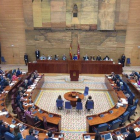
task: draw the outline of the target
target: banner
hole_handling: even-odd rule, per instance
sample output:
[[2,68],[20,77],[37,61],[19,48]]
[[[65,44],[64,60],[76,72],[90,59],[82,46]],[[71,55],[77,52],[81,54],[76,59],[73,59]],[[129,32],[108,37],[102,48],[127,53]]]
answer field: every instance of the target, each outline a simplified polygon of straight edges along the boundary
[[77,54],[78,59],[80,59],[80,46],[78,42]]
[[72,49],[72,44],[70,42],[70,59],[72,59],[72,51],[71,53]]

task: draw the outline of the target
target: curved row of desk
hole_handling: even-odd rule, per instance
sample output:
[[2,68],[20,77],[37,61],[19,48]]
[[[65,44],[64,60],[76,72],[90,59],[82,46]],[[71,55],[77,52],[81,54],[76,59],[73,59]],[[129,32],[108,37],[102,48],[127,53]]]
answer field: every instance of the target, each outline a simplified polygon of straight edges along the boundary
[[[44,138],[48,138],[47,137],[46,133],[49,131],[43,129],[37,128],[30,125],[24,123],[19,120],[10,113],[11,111],[10,107],[7,107],[11,104],[10,99],[11,101],[11,96],[13,93],[13,89],[17,88],[20,83],[25,79],[26,79],[27,75],[21,75],[20,78],[20,80],[15,81],[15,82],[13,86],[8,86],[6,87],[4,92],[1,94],[0,99],[0,110],[2,110],[2,112],[7,111],[10,114],[8,115],[4,115],[0,116],[0,119],[7,124],[11,124],[14,123],[14,125],[24,124],[28,128],[26,129],[22,132],[25,139],[26,135],[29,135],[29,129],[32,128],[39,131],[39,140],[44,140]],[[60,131],[61,125],[61,117],[60,115],[51,113],[44,110],[43,111],[42,109],[43,113],[39,113],[38,108],[37,106],[36,108],[37,114],[36,112],[35,116],[38,116],[41,121],[42,119],[42,117],[45,116],[47,120],[47,122],[54,124],[58,126],[58,130]],[[44,74],[36,83],[36,87],[29,92],[28,93],[28,89],[26,93],[28,96],[25,98],[27,99],[26,107],[24,104],[24,108],[26,109],[30,106],[32,106],[32,104],[30,103],[29,102],[29,98],[28,98],[30,95],[32,100],[31,102],[34,102],[36,97],[38,94],[40,90],[42,85],[44,82]],[[64,140],[64,135],[63,133],[55,132],[54,134],[54,138],[59,138],[59,140]],[[13,127],[11,125],[10,129],[11,133],[13,131]],[[50,115],[48,114],[52,114],[53,116],[54,117],[49,117]],[[28,103],[30,104],[28,105],[27,104]],[[13,121],[14,119],[15,121],[15,122]]]

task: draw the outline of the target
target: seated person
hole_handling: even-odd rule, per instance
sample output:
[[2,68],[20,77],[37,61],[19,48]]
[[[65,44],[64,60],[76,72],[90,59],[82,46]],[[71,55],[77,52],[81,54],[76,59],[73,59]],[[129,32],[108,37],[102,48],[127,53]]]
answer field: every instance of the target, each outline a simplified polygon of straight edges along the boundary
[[0,74],[0,82],[4,80],[4,78],[2,74]]
[[34,134],[33,129],[31,127],[29,130],[29,135],[27,135],[25,140],[38,140],[38,136]]
[[0,66],[0,74],[4,74],[3,70],[2,70]]
[[87,54],[82,58],[86,61],[89,60],[89,56],[88,58]]
[[12,77],[12,81],[14,81],[18,80],[18,76],[17,78],[16,73],[14,73]]
[[77,54],[76,56],[74,53],[73,60],[78,60]]
[[[94,107],[94,101],[93,101],[91,96],[89,96],[87,102],[86,100],[85,108],[87,109],[87,106],[88,102],[93,102],[93,109]],[[87,110],[89,111],[91,110],[89,109]]]
[[18,71],[17,69],[16,74],[17,77],[22,74],[22,73],[18,67]]
[[3,91],[3,89],[1,85],[0,86],[0,95]]
[[[56,101],[57,102],[61,100],[63,103],[64,101],[62,99],[61,95],[59,95]],[[61,110],[63,108],[59,107],[58,106],[58,110]]]
[[19,140],[23,138],[22,132],[20,132],[19,126],[15,126],[14,128],[13,135],[15,136],[15,140]]
[[137,81],[137,84],[140,85],[140,77]]
[[43,54],[40,58],[40,60],[46,60],[46,56]]
[[95,61],[95,56],[93,54],[92,59],[91,61]]
[[24,111],[24,110],[22,98],[21,97],[19,101],[18,99],[17,106],[17,108],[18,106],[23,113]]
[[48,138],[43,139],[45,140],[55,140],[51,137],[53,136],[51,131],[49,131],[48,134]]
[[97,132],[95,135],[95,140],[101,140],[101,136],[100,133]]
[[29,80],[25,79],[24,84],[24,88],[27,89],[28,89],[28,85],[29,87],[28,82],[28,81]]
[[[31,115],[33,115],[32,112],[32,107],[28,107],[28,110],[24,111],[28,114]],[[34,118],[34,121],[35,123],[39,121],[39,118],[36,116],[32,117]]]
[[117,78],[116,83],[117,87],[120,87],[120,80],[118,79]]
[[102,59],[101,60],[101,55],[98,55],[96,58],[97,61],[101,61]]
[[137,83],[138,77],[135,73],[134,75],[134,79]]
[[4,79],[4,83],[3,84],[4,88],[9,85],[9,79],[5,77]]
[[25,91],[23,87],[19,87],[18,94],[21,92],[23,93],[27,91],[26,90]]
[[91,57],[90,55],[89,60],[92,61],[92,56]]
[[78,97],[77,102],[81,102],[81,99],[79,98]]
[[103,60],[105,61],[109,61],[110,58],[106,55],[106,56]]
[[57,55],[55,55],[54,60],[59,60],[59,56]]
[[125,135],[125,140],[135,140],[136,139],[136,135],[134,130],[131,126],[129,129],[129,132],[131,132],[127,135]]
[[123,92],[124,88],[123,82],[120,82],[120,88]]
[[129,75],[133,77],[135,73],[135,71],[131,71],[133,72]]
[[33,78],[32,77],[28,80],[28,84],[29,86],[33,84]]
[[0,131],[1,133],[0,140],[5,140],[4,137],[4,133],[6,132],[10,132],[10,126],[8,124],[8,127],[5,127],[5,125],[3,121],[1,119],[0,121]]
[[65,53],[62,57],[62,60],[66,60],[66,56]]
[[52,60],[52,57],[49,55],[48,54],[47,60]]
[[118,140],[117,136],[115,135],[112,136],[113,140]]
[[32,107],[28,107],[28,110],[24,111],[28,114],[33,115],[32,112]]

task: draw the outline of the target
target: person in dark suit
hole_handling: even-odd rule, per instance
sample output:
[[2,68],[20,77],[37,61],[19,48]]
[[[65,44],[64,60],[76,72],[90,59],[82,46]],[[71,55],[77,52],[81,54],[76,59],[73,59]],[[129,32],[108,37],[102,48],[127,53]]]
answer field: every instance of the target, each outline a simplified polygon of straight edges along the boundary
[[117,78],[116,83],[117,87],[120,87],[120,80],[118,79]]
[[[61,95],[59,95],[56,101],[57,102],[61,101],[64,102],[62,99]],[[62,107],[58,107],[58,110],[62,110]]]
[[29,129],[29,135],[27,135],[25,140],[38,140],[38,136],[33,133],[33,129],[31,129],[33,128]]
[[82,58],[86,61],[89,60],[89,56],[88,58],[87,54]]
[[38,49],[35,51],[36,59],[36,60],[40,58],[40,51]]
[[123,66],[124,68],[125,60],[125,56],[124,53],[121,57],[121,63]]
[[3,89],[1,85],[0,86],[0,95],[3,91]]
[[131,127],[130,126],[129,131],[130,133],[127,135],[125,135],[125,140],[135,140],[136,139],[136,135],[133,128]]
[[96,58],[97,61],[101,61],[102,59],[101,60],[101,55],[98,55]]
[[28,80],[28,84],[29,86],[33,84],[33,78],[31,78]]
[[[88,102],[93,102],[93,109],[94,107],[94,101],[93,101],[91,96],[89,96],[87,102],[86,100],[85,108],[87,109],[87,106]],[[91,110],[89,109],[87,110],[89,111]]]
[[109,61],[110,58],[106,55],[106,56],[103,60],[105,61]]
[[0,140],[4,140],[4,133],[6,132],[10,132],[10,128],[8,124],[8,127],[5,127],[5,125],[1,119],[0,121]]
[[79,98],[78,97],[77,102],[81,102],[81,99]]
[[95,135],[95,140],[101,140],[101,136],[99,132],[98,131]]
[[24,57],[25,65],[29,64],[28,63],[28,56],[25,52]]
[[18,67],[16,74],[17,77],[22,74],[22,73]]
[[52,132],[50,130],[48,133],[48,138],[43,139],[45,140],[54,140],[52,137]]

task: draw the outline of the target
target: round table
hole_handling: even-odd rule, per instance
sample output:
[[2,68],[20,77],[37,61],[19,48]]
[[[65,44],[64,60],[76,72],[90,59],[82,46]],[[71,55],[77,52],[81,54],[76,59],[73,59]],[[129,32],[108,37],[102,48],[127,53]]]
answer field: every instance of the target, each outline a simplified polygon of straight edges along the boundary
[[69,101],[71,102],[72,107],[76,107],[76,103],[78,98],[82,99],[80,100],[84,99],[84,95],[82,93],[76,92],[68,92],[64,94],[64,98]]

